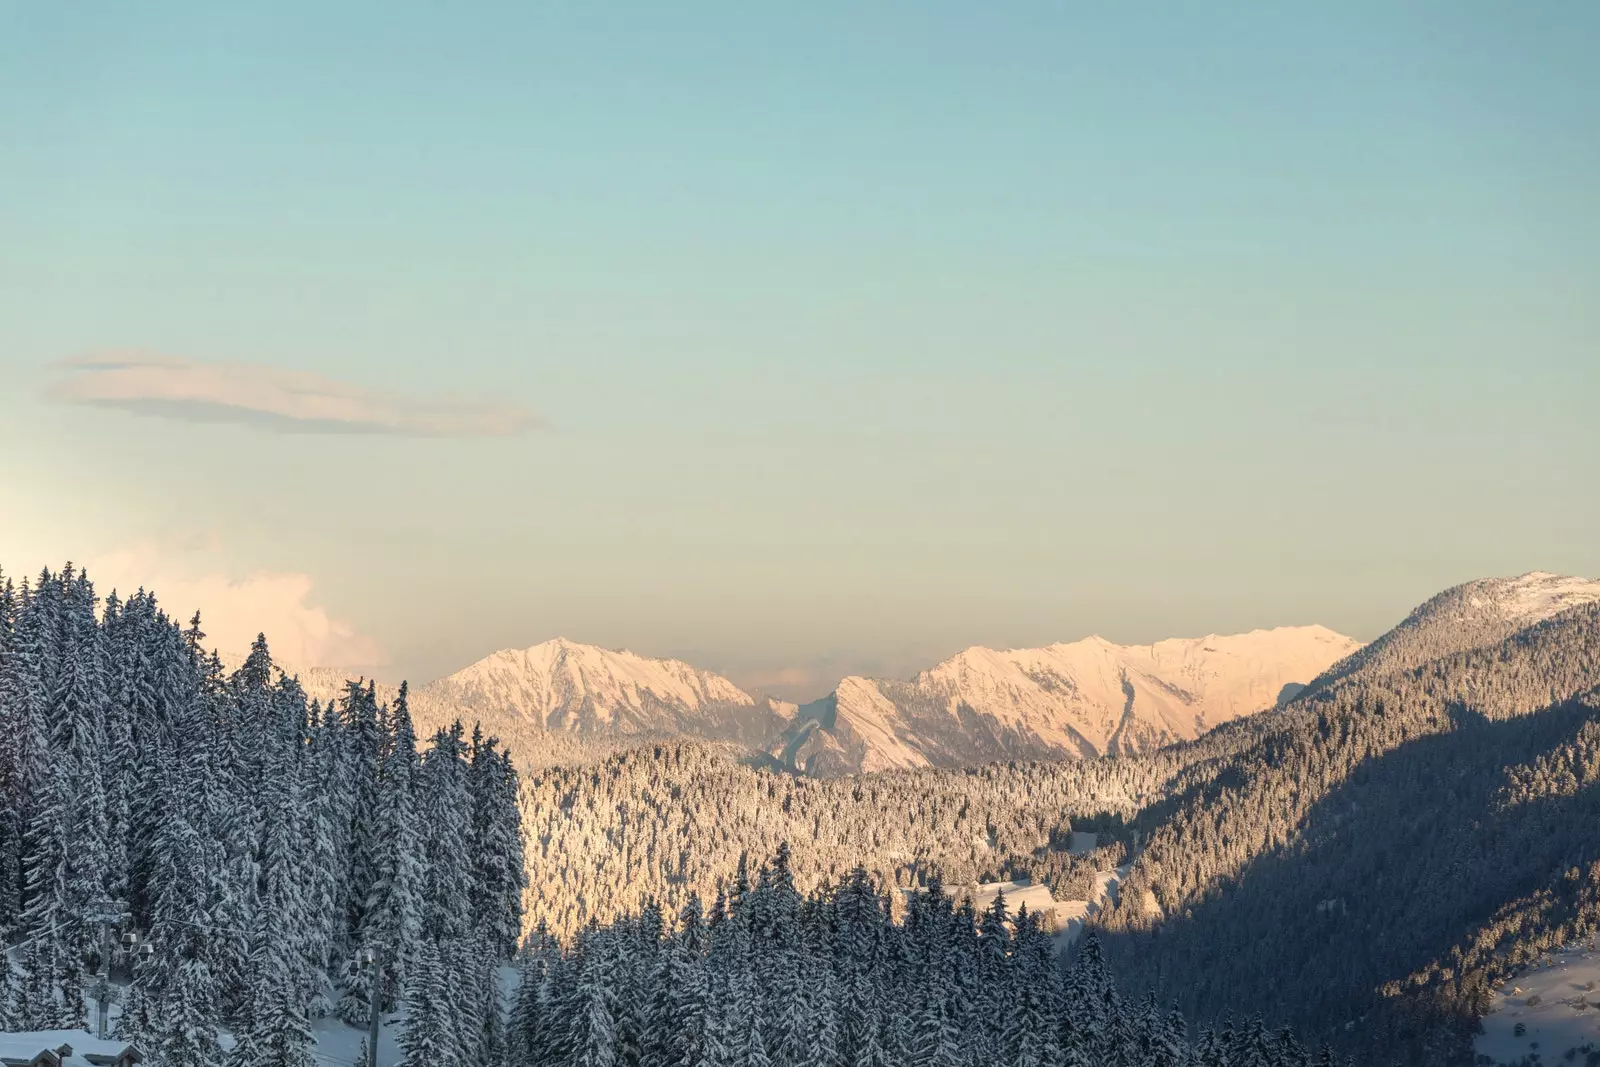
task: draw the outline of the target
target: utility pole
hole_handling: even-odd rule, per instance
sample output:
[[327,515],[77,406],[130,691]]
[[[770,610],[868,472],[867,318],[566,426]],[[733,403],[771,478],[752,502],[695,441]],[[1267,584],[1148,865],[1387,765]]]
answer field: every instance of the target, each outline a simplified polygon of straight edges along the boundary
[[100,926],[101,962],[100,996],[97,1003],[97,1037],[101,1040],[106,1040],[108,1036],[108,1022],[111,993],[110,973],[112,944],[111,923],[103,921]]
[[366,1067],[377,1067],[377,1052],[383,996],[383,981],[388,962],[387,947],[380,942],[375,952],[372,948],[362,948],[359,960],[361,965],[371,970],[370,987],[370,1014]]
[[112,993],[110,970],[112,951],[112,929],[128,918],[129,912],[116,901],[103,899],[94,903],[84,916],[86,922],[97,924],[99,928],[99,949],[89,954],[95,963],[94,995],[97,1002],[97,1037],[102,1040],[108,1038],[108,1019]]

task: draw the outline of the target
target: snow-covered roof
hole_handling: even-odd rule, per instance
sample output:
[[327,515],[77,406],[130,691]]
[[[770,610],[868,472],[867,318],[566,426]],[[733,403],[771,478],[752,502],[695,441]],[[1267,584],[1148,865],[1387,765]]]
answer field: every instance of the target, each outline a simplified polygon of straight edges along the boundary
[[81,1030],[45,1030],[0,1033],[0,1063],[8,1067],[22,1067],[36,1063],[49,1067],[124,1067],[143,1058],[133,1044],[117,1040],[100,1040]]

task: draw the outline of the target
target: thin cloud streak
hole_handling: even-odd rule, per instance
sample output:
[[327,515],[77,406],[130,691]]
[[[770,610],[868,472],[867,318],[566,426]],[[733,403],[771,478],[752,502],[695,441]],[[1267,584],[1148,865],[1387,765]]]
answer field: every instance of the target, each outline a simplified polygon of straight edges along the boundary
[[148,416],[203,423],[235,423],[281,433],[347,433],[449,438],[507,437],[523,434],[541,425],[538,415],[522,406],[461,399],[425,399],[341,382],[313,373],[247,363],[206,363],[142,353],[111,353],[66,360],[69,376],[49,389],[50,398],[66,403],[110,407]]

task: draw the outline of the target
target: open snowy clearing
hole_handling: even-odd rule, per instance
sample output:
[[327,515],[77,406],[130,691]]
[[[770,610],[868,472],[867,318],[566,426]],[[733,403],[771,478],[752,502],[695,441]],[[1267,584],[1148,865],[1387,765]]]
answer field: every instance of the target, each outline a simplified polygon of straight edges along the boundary
[[1081,932],[1088,918],[1096,914],[1106,901],[1116,902],[1121,879],[1126,876],[1132,865],[1125,865],[1113,870],[1100,872],[1095,876],[1090,900],[1077,900],[1058,903],[1055,909],[1055,915],[1058,931],[1055,938],[1058,949],[1072,944]]
[[[1569,1063],[1594,1065],[1600,1062],[1600,1055],[1586,1055],[1586,1048],[1600,1049],[1600,954],[1592,941],[1570,946],[1550,956],[1539,965],[1504,983],[1494,994],[1490,1013],[1482,1019],[1483,1031],[1475,1043],[1476,1052],[1497,1064],[1515,1064],[1534,1052],[1547,1064]],[[1525,1027],[1522,1036],[1515,1033],[1518,1025]]]
[[1019,881],[992,882],[975,885],[946,887],[946,894],[959,901],[970,900],[979,914],[989,908],[998,894],[1004,893],[1008,914],[1015,915],[1019,907],[1026,906],[1031,913],[1051,916],[1056,932],[1054,936],[1058,947],[1069,945],[1075,940],[1088,918],[1096,914],[1106,901],[1116,902],[1119,883],[1128,874],[1131,864],[1111,870],[1102,870],[1095,875],[1089,899],[1054,901],[1048,885]]

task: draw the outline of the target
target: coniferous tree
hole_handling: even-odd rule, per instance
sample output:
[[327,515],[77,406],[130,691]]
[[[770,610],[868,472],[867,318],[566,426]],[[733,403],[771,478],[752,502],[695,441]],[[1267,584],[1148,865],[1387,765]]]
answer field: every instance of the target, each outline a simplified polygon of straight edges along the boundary
[[403,984],[408,961],[415,955],[422,930],[424,869],[423,839],[419,829],[416,803],[419,765],[415,736],[408,709],[406,688],[403,684],[389,719],[393,732],[383,762],[383,787],[379,795],[378,869],[366,910],[361,942],[383,947],[390,964],[390,978],[396,985]]
[[110,856],[103,759],[106,698],[102,638],[95,620],[93,590],[86,577],[66,567],[58,579],[43,575],[34,599],[45,612],[44,630],[53,637],[57,669],[52,673],[44,710],[51,764],[24,843],[27,905],[21,919],[29,943],[27,997],[30,1015],[36,1023],[71,1029],[87,1024],[83,996],[84,956],[93,943],[87,916],[104,905],[106,872]]
[[25,982],[21,964],[14,954],[4,949],[3,940],[0,940],[0,1032],[30,1030],[30,1021],[27,1008]]
[[406,1015],[400,1036],[404,1067],[458,1067],[455,1025],[441,973],[438,949],[433,941],[423,940],[408,977],[406,999]]
[[571,1067],[613,1067],[616,1063],[616,975],[612,941],[599,932],[590,935],[581,959],[573,1000],[572,1027],[569,1045]]

